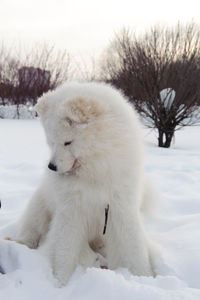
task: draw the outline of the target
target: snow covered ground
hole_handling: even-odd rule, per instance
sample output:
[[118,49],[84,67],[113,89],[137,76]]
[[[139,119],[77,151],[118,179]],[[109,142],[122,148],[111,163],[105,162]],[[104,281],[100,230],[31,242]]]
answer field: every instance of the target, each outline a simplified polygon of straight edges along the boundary
[[[200,300],[200,294],[200,127],[188,127],[176,133],[176,139],[171,149],[156,148],[156,134],[147,130],[143,130],[144,138],[146,145],[146,168],[152,179],[161,189],[161,198],[159,206],[155,215],[150,217],[146,221],[146,226],[153,239],[160,245],[160,252],[157,262],[157,271],[159,275],[155,278],[134,276],[124,269],[113,271],[91,268],[85,270],[81,267],[77,268],[67,286],[63,288],[57,288],[48,263],[36,250],[31,250],[24,246],[0,239],[0,265],[7,274],[0,276],[0,299],[7,300],[45,300],[83,299],[92,300],[104,299],[114,300],[124,299],[145,300]],[[48,151],[42,130],[38,120],[0,120],[0,197],[2,205],[0,213],[0,236],[3,237],[12,233],[15,228],[13,224],[21,214],[39,181],[43,166],[48,162]]]

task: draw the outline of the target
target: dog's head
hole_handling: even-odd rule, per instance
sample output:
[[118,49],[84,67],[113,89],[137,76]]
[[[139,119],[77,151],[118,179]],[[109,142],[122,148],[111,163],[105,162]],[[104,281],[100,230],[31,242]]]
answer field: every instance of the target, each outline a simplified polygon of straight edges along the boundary
[[[130,131],[132,110],[120,94],[111,88],[101,84],[81,84],[66,84],[54,91],[46,94],[39,99],[35,108],[39,115],[45,130],[47,141],[51,151],[51,156],[48,167],[51,171],[58,172],[56,174],[81,176],[87,178],[96,178],[100,177],[105,178],[111,170],[118,173],[121,165],[127,164],[128,157],[131,150],[129,146],[127,148],[127,140],[131,145],[129,130]],[[127,153],[126,149],[130,149]]]

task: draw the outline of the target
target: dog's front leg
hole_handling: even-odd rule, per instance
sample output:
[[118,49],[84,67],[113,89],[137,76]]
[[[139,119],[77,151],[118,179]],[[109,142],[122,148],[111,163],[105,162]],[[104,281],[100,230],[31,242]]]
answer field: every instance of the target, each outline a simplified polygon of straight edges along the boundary
[[41,237],[47,232],[51,217],[50,213],[47,208],[46,206],[45,197],[42,188],[40,187],[35,193],[29,203],[20,221],[19,228],[15,236],[10,238],[11,237],[7,237],[6,239],[11,240],[13,240],[19,243],[24,244],[30,248],[37,248],[39,244]]
[[52,221],[50,230],[47,236],[46,241],[45,249],[43,250],[49,258],[52,266],[53,272],[55,276],[58,280],[60,286],[64,285],[68,280],[77,266],[80,264],[82,251],[85,244],[85,235],[83,225],[80,216],[74,211],[70,209],[57,209],[56,213]]
[[147,276],[151,276],[154,274],[152,269],[148,246],[148,242],[144,233],[141,222],[138,214],[131,214],[130,212],[121,210],[120,213],[113,209],[110,218],[106,234],[105,236],[106,240],[106,250],[108,258],[108,264],[109,268],[114,269],[119,267],[123,267],[127,268],[135,275]]

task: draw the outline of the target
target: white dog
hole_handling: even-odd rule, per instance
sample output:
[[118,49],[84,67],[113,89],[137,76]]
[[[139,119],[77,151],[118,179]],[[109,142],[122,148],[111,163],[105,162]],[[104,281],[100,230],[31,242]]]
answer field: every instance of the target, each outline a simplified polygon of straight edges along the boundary
[[55,275],[61,284],[65,284],[78,264],[86,267],[95,266],[99,259],[102,267],[101,256],[98,254],[102,249],[109,269],[115,269],[119,267],[128,268],[134,275],[153,275],[151,260],[150,247],[144,232],[140,210],[145,190],[143,158],[143,151],[138,120],[134,110],[121,93],[110,86],[100,83],[73,83],[64,84],[55,90],[46,94],[39,99],[36,109],[41,119],[46,134],[47,142],[51,151],[51,156],[49,164],[45,171],[44,178],[28,206],[23,217],[20,230],[16,240],[34,249],[43,243],[43,250],[49,259]]

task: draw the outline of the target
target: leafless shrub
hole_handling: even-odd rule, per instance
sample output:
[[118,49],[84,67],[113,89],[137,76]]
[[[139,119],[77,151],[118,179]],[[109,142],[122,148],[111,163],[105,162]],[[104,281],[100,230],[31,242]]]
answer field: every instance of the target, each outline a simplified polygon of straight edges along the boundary
[[103,80],[107,81],[120,88],[135,106],[138,111],[146,121],[147,125],[158,130],[158,145],[161,147],[170,147],[175,131],[185,126],[192,125],[200,121],[197,115],[199,112],[198,106],[200,103],[200,27],[193,22],[185,26],[179,24],[173,28],[161,27],[157,26],[139,38],[128,30],[124,30],[118,35],[115,38],[104,57],[102,67],[102,76]]
[[54,89],[63,82],[69,79],[72,73],[71,70],[69,54],[65,51],[56,51],[55,47],[51,47],[45,44],[36,46],[28,51],[20,49],[6,48],[2,43],[0,46],[0,96],[1,104],[13,104],[18,105],[27,103],[27,101],[34,105],[38,97],[48,90]]
[[85,58],[83,58],[83,57],[79,59],[74,59],[75,64],[75,68],[74,75],[75,79],[76,79],[80,81],[99,81],[101,80],[100,73],[100,68],[99,64],[98,59],[93,56]]

